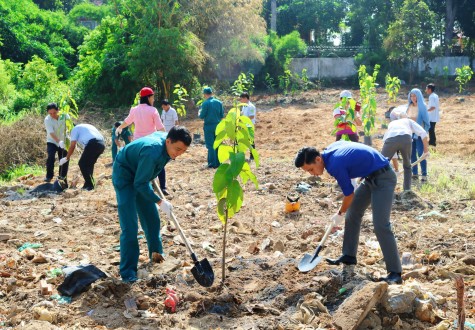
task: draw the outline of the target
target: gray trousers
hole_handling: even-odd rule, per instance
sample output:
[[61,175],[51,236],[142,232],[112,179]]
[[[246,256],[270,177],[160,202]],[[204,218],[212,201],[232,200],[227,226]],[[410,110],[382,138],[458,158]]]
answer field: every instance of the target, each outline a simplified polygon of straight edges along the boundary
[[394,192],[397,180],[394,171],[390,170],[369,179],[365,179],[356,190],[354,194],[354,198],[345,218],[345,231],[343,243],[343,255],[356,257],[359,240],[360,230],[362,219],[365,211],[371,203],[373,215],[373,221],[374,231],[380,245],[384,258],[388,272],[402,273],[402,269],[395,237],[392,231],[390,220],[390,214],[392,207]]
[[412,139],[411,135],[405,134],[407,135],[400,135],[389,138],[385,141],[381,153],[390,160],[396,153],[399,150],[402,156],[403,160],[404,177],[403,190],[411,190],[411,159],[412,143]]

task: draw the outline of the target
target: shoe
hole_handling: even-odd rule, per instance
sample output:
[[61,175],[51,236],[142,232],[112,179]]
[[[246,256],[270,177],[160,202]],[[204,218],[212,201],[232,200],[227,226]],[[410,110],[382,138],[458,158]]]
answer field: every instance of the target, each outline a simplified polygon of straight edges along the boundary
[[332,265],[340,265],[340,263],[342,263],[346,265],[355,265],[357,264],[357,260],[356,257],[349,256],[345,255],[343,255],[336,259],[334,259],[326,258],[327,263],[331,264]]
[[43,181],[48,183],[52,181],[52,178],[45,178]]
[[412,176],[412,180],[418,180],[419,178],[420,177],[416,174],[413,174]]
[[166,189],[167,188],[165,188],[161,189],[161,190],[163,194],[163,195],[168,196],[170,195]]
[[427,182],[427,176],[423,175],[421,178],[421,182]]
[[392,284],[402,284],[403,281],[402,280],[401,273],[392,272],[388,272],[390,273],[385,277],[382,277],[377,280],[379,282],[384,281],[391,285]]
[[91,191],[95,188],[91,187],[88,187],[84,186],[83,185],[82,190],[89,191]]

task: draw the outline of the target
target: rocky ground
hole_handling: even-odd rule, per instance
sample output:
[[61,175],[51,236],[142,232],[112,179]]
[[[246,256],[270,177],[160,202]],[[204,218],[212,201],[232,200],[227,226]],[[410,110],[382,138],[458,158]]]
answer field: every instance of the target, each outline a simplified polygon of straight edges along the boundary
[[[134,285],[121,284],[118,276],[119,248],[119,230],[115,197],[111,182],[110,151],[103,155],[96,166],[99,185],[95,191],[87,192],[73,188],[60,195],[42,194],[33,197],[28,191],[42,183],[42,177],[26,177],[0,189],[0,327],[23,329],[347,329],[395,329],[452,329],[457,318],[457,297],[454,278],[461,276],[465,283],[466,329],[475,323],[475,165],[475,146],[472,132],[475,95],[440,95],[443,121],[437,126],[438,146],[429,161],[429,182],[423,185],[415,183],[413,193],[402,193],[399,183],[392,214],[392,220],[401,255],[405,255],[404,285],[388,287],[380,283],[374,284],[371,279],[385,274],[384,261],[372,229],[370,209],[366,213],[361,232],[356,276],[348,283],[342,284],[337,276],[340,269],[322,262],[308,274],[299,272],[296,265],[304,253],[312,253],[322,237],[329,218],[337,209],[342,194],[331,177],[313,178],[293,166],[293,157],[300,146],[311,145],[321,148],[333,141],[331,112],[339,90],[305,92],[295,97],[259,96],[256,102],[259,111],[256,129],[256,145],[261,157],[261,165],[256,171],[260,187],[246,186],[243,209],[228,224],[224,287],[221,283],[222,226],[216,215],[216,203],[212,188],[213,170],[201,170],[206,158],[206,149],[201,143],[192,144],[187,153],[167,166],[168,185],[175,212],[200,259],[207,258],[214,268],[215,281],[211,289],[198,286],[190,272],[190,258],[177,233],[164,218],[162,222],[166,261],[150,265],[143,232],[139,232],[141,251],[140,274],[143,279]],[[107,278],[98,280],[85,292],[68,302],[57,295],[57,288],[64,280],[60,267],[91,263],[108,274]],[[288,214],[284,212],[286,197],[303,181],[310,190],[300,196],[301,211]],[[340,255],[343,231],[331,234],[321,255],[334,257]],[[383,114],[388,106],[382,90],[378,97],[380,122],[374,136],[374,147],[381,149]],[[174,288],[180,299],[175,314],[165,307],[166,288]],[[190,119],[183,123],[194,133],[201,132],[201,121]],[[70,169],[70,180],[80,173],[74,162]],[[394,105],[406,103],[407,89]],[[21,250],[25,243],[40,243]],[[52,296],[47,290],[50,283]]]

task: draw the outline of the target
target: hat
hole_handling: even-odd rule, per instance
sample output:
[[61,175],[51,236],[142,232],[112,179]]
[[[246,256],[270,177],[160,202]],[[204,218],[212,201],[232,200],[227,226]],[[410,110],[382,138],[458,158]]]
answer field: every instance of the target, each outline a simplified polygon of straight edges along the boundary
[[145,87],[140,90],[140,97],[145,97],[149,96],[154,95],[154,91],[150,88],[149,87]]
[[169,103],[168,99],[165,99],[161,101],[161,105],[170,105],[170,101]]
[[342,91],[340,94],[340,98],[352,98],[352,95],[350,91],[346,90]]
[[205,94],[209,95],[213,93],[213,91],[211,87],[205,87],[203,90],[203,94]]

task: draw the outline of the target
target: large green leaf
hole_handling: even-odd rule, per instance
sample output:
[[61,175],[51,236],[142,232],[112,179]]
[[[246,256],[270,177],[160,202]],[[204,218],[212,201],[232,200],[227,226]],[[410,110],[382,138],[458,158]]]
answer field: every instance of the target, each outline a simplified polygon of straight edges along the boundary
[[229,164],[221,164],[218,168],[214,176],[213,183],[213,190],[215,194],[219,193],[229,185],[233,178],[228,170],[230,166]]
[[[218,148],[218,147],[222,142],[225,138],[226,136],[226,132],[225,130],[221,130],[217,135],[215,140],[213,146],[214,149]],[[216,131],[218,131],[217,129]]]
[[245,155],[243,152],[239,152],[234,154],[230,154],[230,159],[231,161],[229,169],[227,172],[234,178],[238,176],[245,162]]
[[260,165],[260,157],[258,151],[254,148],[252,148],[251,150],[252,156],[253,154],[254,161],[256,165],[256,167],[259,167]]
[[230,140],[234,140],[236,135],[236,130],[235,121],[233,121],[228,118],[226,118],[225,123],[225,128],[226,134]]
[[228,209],[228,217],[230,217],[239,211],[242,205],[243,199],[243,191],[238,181],[237,180],[233,180],[228,189],[227,201],[226,205]]
[[224,145],[220,145],[218,149],[218,159],[220,163],[223,163],[227,161],[230,157],[230,153],[234,152],[233,151],[233,148],[230,146]]
[[251,119],[249,117],[245,116],[241,116],[240,115],[239,120],[248,127],[254,127],[254,124],[253,124]]

